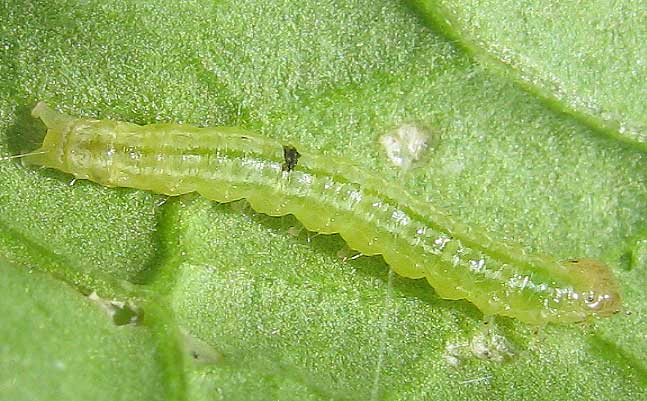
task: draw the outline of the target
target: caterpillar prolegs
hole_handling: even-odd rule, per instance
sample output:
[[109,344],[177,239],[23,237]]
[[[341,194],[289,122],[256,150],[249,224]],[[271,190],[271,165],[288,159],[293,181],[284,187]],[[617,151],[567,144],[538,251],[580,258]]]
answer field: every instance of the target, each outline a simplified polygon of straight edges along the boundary
[[245,198],[257,212],[275,216],[294,214],[308,230],[325,234],[339,233],[350,247],[366,255],[381,255],[397,274],[414,279],[425,278],[441,297],[448,299],[467,299],[485,313],[509,316],[531,324],[575,322],[614,314],[622,306],[619,290],[611,271],[602,263],[589,259],[559,261],[549,257],[529,255],[516,245],[497,241],[478,228],[455,220],[450,214],[409,194],[400,186],[369,174],[347,161],[319,155],[232,127],[199,128],[174,124],[139,125],[125,122],[76,118],[57,112],[41,102],[34,108],[32,115],[42,120],[48,128],[42,147],[24,158],[27,162],[61,170],[81,179],[88,179],[108,187],[130,187],[173,196],[194,192],[218,202],[228,202]]

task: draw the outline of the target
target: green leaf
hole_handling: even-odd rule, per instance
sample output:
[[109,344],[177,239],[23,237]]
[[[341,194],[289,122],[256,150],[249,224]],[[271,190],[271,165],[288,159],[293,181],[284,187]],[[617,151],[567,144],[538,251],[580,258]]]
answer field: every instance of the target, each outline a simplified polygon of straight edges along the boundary
[[165,400],[165,376],[159,366],[161,350],[156,349],[156,334],[132,326],[117,326],[88,298],[66,284],[53,278],[49,274],[10,265],[0,258],[0,292],[0,314],[2,318],[0,329],[0,398],[8,400],[82,399],[103,400]]
[[530,92],[545,100],[554,110],[571,114],[577,119],[595,130],[647,151],[647,110],[643,93],[647,76],[647,55],[644,44],[647,39],[647,14],[641,0],[566,2],[557,0],[505,1],[479,0],[455,2],[445,1],[413,0],[413,4],[435,25],[436,29],[460,43],[465,50],[504,76],[519,83]]
[[[25,167],[15,160],[0,161],[0,313],[0,399],[242,399],[449,399],[600,399],[633,400],[647,397],[645,289],[645,207],[647,203],[647,159],[643,148],[603,133],[605,128],[562,112],[597,117],[560,97],[547,107],[543,91],[520,89],[514,74],[505,74],[488,62],[476,62],[444,34],[446,26],[429,24],[427,17],[398,2],[160,2],[4,2],[0,9],[0,155],[11,155],[35,149],[44,135],[43,126],[28,115],[31,107],[41,99],[70,114],[138,122],[174,121],[200,125],[238,125],[287,142],[293,140],[316,152],[348,158],[372,173],[400,183],[418,197],[446,208],[466,223],[482,226],[499,239],[521,243],[530,252],[601,259],[612,267],[621,284],[628,314],[587,325],[533,327],[499,317],[484,326],[480,312],[468,302],[440,300],[426,283],[394,276],[380,257],[355,257],[340,237],[307,233],[293,217],[273,218],[254,213],[243,201],[221,205],[193,195],[172,199],[131,189],[105,188],[89,182],[74,182],[64,173]],[[378,137],[409,121],[430,128],[436,145],[416,169],[403,172],[390,165]],[[639,112],[642,80],[632,86],[628,70],[618,70],[626,97],[620,100],[613,92],[598,101],[613,109],[616,121],[643,124]],[[587,78],[576,71],[571,83],[574,95],[588,96]],[[586,28],[588,18],[568,11],[561,24]],[[604,42],[596,51],[622,54],[628,50]],[[456,29],[448,36],[471,44],[468,32]],[[626,34],[639,41],[645,27],[634,25]],[[521,50],[538,51],[525,41],[511,39]],[[559,51],[553,57],[567,63],[569,52]],[[559,74],[547,60],[546,71]]]

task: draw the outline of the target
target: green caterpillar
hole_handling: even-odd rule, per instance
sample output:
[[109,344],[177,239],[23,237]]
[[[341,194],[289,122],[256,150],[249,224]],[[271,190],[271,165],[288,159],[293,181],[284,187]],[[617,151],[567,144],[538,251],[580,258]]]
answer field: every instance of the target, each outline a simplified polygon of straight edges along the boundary
[[25,157],[27,162],[61,170],[81,179],[88,179],[108,187],[130,187],[173,196],[195,192],[217,202],[228,202],[245,198],[257,212],[275,216],[294,214],[308,230],[325,234],[339,233],[350,247],[366,255],[381,254],[396,273],[409,278],[426,278],[440,296],[447,299],[468,299],[485,314],[510,316],[531,324],[579,322],[594,317],[610,316],[621,308],[621,299],[616,282],[610,270],[603,264],[590,259],[562,261],[530,255],[518,246],[497,241],[476,227],[457,222],[447,213],[410,195],[401,187],[369,174],[349,162],[314,154],[232,127],[201,128],[174,124],[157,124],[142,126],[125,122],[76,118],[54,111],[41,101],[33,110],[32,116],[42,119],[48,130],[41,148]]

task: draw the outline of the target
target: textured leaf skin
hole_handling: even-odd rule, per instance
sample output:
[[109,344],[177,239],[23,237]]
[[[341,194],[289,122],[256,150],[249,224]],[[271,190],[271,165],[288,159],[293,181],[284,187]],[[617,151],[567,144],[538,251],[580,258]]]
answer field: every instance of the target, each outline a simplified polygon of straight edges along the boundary
[[75,118],[54,111],[41,102],[31,113],[49,127],[42,147],[25,158],[27,162],[58,169],[72,174],[79,179],[88,179],[106,186],[138,188],[172,196],[195,192],[220,203],[246,198],[256,211],[273,216],[293,214],[311,231],[327,234],[339,233],[351,247],[367,255],[381,254],[397,273],[408,278],[426,278],[440,296],[449,299],[469,299],[485,313],[510,316],[531,324],[578,322],[593,317],[610,315],[618,310],[621,302],[616,283],[608,268],[601,263],[588,259],[559,262],[550,258],[528,255],[516,246],[495,241],[477,228],[456,222],[449,214],[409,195],[401,188],[367,174],[349,162],[308,153],[300,147],[291,148],[300,155],[297,162],[287,158],[284,145],[239,129],[226,127],[200,128],[174,124],[137,125],[133,123]]
[[643,100],[630,89],[637,88],[636,94],[643,91],[646,73],[643,44],[647,31],[644,27],[645,14],[638,11],[645,6],[639,1],[629,0],[613,3],[612,7],[605,1],[586,2],[584,9],[579,2],[539,1],[518,2],[475,0],[461,2],[414,0],[409,2],[446,35],[459,43],[463,49],[495,71],[518,83],[522,87],[539,97],[556,110],[566,112],[595,130],[643,151],[647,151],[647,132]]

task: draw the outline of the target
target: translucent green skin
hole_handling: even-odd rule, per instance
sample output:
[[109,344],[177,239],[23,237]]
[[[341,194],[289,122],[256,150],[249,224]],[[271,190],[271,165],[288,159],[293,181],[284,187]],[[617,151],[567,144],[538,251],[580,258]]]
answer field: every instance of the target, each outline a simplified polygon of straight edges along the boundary
[[447,299],[468,299],[487,315],[496,314],[513,317],[531,324],[577,322],[618,312],[621,302],[617,285],[609,269],[601,263],[588,259],[559,262],[550,258],[528,255],[519,247],[494,240],[478,228],[455,221],[449,214],[411,196],[403,188],[367,174],[349,162],[309,153],[297,147],[301,156],[293,169],[284,169],[283,144],[233,128],[201,128],[172,124],[137,125],[132,123],[74,118],[54,111],[41,102],[31,113],[47,124],[48,130],[39,154],[25,157],[27,162],[62,170],[80,179],[88,179],[105,186],[138,188],[172,196],[196,192],[219,203],[245,198],[257,212],[275,216],[294,214],[308,230],[325,234],[339,233],[351,247],[366,255],[381,254],[394,271],[405,277],[426,278],[440,296]]

